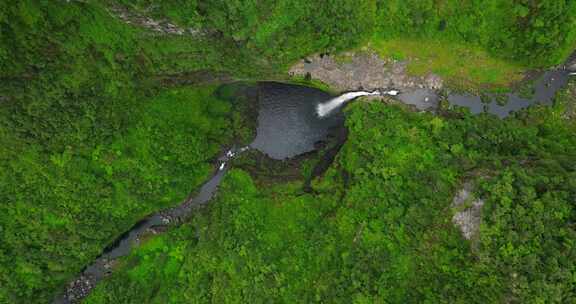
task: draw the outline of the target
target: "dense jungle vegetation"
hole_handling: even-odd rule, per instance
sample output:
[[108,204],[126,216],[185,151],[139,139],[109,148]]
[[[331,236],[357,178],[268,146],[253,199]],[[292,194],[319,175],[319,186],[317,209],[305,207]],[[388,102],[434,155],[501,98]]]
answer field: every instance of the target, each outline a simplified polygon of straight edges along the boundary
[[[206,74],[254,80],[280,77],[291,63],[313,53],[334,53],[367,45],[407,39],[414,41],[432,40],[473,47],[520,69],[545,67],[561,63],[576,46],[576,2],[568,0],[401,1],[349,0],[317,1],[141,0],[61,1],[0,1],[0,303],[49,303],[65,284],[119,235],[147,214],[177,204],[209,176],[212,162],[222,146],[232,143],[242,126],[232,103],[214,94],[218,81],[207,81]],[[412,113],[403,108],[364,103],[351,105],[348,115],[349,140],[327,173],[313,182],[313,193],[301,192],[302,181],[310,174],[303,171],[301,179],[264,185],[251,170],[232,169],[213,204],[180,227],[151,240],[125,260],[111,279],[99,286],[87,303],[258,302],[426,302],[548,302],[569,303],[575,301],[575,250],[576,144],[573,119],[565,114],[574,102],[574,84],[557,98],[555,108],[534,108],[506,121],[457,113],[441,116]],[[477,195],[487,198],[480,238],[469,244],[451,224],[450,199],[464,179],[478,182]],[[112,9],[129,11],[172,22],[193,32],[182,35],[162,34],[118,18]]]
[[[575,232],[576,150],[575,124],[566,122],[560,115],[564,110],[561,103],[554,109],[536,108],[510,120],[500,121],[494,117],[462,115],[457,118],[443,118],[429,114],[419,114],[377,103],[355,103],[348,108],[349,140],[325,176],[314,181],[312,193],[303,193],[301,180],[265,187],[257,182],[259,177],[239,169],[229,172],[214,203],[189,223],[149,242],[124,261],[120,271],[88,297],[88,303],[264,303],[271,299],[281,303],[321,302],[340,303],[569,303],[576,300],[573,287],[576,264]],[[468,244],[450,221],[454,211],[450,206],[454,191],[466,180],[480,185],[475,194],[486,198],[484,221],[479,238]]]
[[532,1],[528,0],[509,1],[501,0],[465,1],[449,0],[440,2],[432,0],[335,0],[327,2],[294,0],[274,1],[182,1],[172,0],[164,1],[139,0],[125,2],[147,9],[157,16],[168,16],[172,20],[188,26],[205,26],[219,31],[223,35],[272,60],[293,60],[315,51],[336,51],[355,46],[371,38],[374,33],[378,39],[405,38],[426,38],[439,39],[450,42],[463,42],[484,47],[492,54],[535,67],[558,64],[573,51],[576,41],[576,18],[572,13],[576,11],[576,2],[565,0]]

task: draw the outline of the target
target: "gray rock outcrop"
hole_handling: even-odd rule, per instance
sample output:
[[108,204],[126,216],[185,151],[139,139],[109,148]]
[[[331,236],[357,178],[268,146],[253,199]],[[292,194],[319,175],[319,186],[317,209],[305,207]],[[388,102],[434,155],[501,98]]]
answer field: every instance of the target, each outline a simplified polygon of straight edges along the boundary
[[481,220],[482,208],[485,202],[481,199],[473,197],[473,184],[467,181],[463,186],[463,187],[455,196],[451,205],[455,213],[452,218],[453,224],[457,226],[465,239],[472,240],[478,237],[479,235]]
[[375,53],[371,51],[362,51],[360,52],[351,52],[345,53],[336,57],[329,55],[315,55],[299,62],[293,66],[289,71],[290,75],[304,76],[308,75],[323,82],[340,91],[365,90],[371,90],[383,88],[394,88],[402,90],[408,88],[412,89],[416,88],[437,90],[443,87],[443,80],[437,75],[431,73],[423,77],[413,76],[408,75],[407,70],[407,62],[381,58]]

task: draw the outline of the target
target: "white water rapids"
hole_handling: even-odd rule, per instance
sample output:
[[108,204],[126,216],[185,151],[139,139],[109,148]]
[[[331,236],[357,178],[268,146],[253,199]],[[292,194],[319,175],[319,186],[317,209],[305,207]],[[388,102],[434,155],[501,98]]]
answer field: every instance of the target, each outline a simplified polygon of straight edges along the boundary
[[329,114],[335,109],[341,106],[347,102],[356,98],[363,96],[388,95],[395,96],[399,94],[399,91],[395,90],[382,91],[376,90],[372,92],[362,91],[351,92],[345,93],[337,97],[332,99],[327,102],[318,104],[317,109],[317,113],[319,117],[324,117]]

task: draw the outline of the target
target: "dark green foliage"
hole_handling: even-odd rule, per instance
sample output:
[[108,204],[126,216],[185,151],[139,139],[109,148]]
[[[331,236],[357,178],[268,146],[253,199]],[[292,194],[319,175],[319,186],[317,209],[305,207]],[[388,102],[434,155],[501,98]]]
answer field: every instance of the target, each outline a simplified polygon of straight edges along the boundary
[[133,91],[133,77],[141,69],[133,58],[137,52],[134,33],[106,15],[105,10],[95,8],[85,9],[83,5],[39,4],[32,1],[20,1],[15,5],[7,7],[7,20],[1,24],[0,48],[6,56],[0,63],[0,95],[8,95],[8,101],[1,106],[8,120],[2,121],[22,137],[41,143],[48,150],[62,152],[67,145],[78,145],[90,138],[100,140],[117,132],[126,124],[126,118],[120,114],[136,103]]

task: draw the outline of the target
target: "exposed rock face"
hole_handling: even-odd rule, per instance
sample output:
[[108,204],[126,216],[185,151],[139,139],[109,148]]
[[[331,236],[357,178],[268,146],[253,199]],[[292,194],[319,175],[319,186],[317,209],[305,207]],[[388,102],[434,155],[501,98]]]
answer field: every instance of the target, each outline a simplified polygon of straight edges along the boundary
[[414,88],[441,89],[443,85],[443,81],[438,75],[430,74],[424,77],[409,76],[406,72],[407,62],[381,59],[375,52],[348,52],[343,55],[344,60],[338,60],[334,56],[328,55],[322,56],[316,55],[300,62],[293,66],[289,72],[292,75],[306,76],[308,74],[313,78],[321,81],[341,91],[364,90],[371,90],[383,88],[395,88],[399,89]]
[[166,20],[156,20],[133,11],[119,5],[115,5],[108,9],[110,12],[119,19],[128,24],[131,24],[145,28],[159,34],[168,35],[197,35],[202,34],[202,31],[192,28],[182,28]]
[[463,187],[456,195],[453,200],[451,207],[457,211],[452,218],[452,222],[457,226],[458,226],[464,238],[471,240],[478,237],[481,220],[481,212],[484,204],[484,200],[475,198],[472,193],[473,189],[473,185],[470,183],[465,183]]

